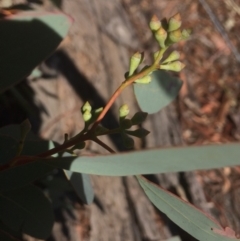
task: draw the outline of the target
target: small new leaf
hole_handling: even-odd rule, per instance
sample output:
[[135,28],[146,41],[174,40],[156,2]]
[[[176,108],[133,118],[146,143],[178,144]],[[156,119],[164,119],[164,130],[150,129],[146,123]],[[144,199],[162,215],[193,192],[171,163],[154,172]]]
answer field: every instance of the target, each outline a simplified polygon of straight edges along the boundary
[[146,119],[148,115],[148,113],[146,112],[138,112],[131,118],[132,124],[133,125],[138,125],[144,122]]
[[124,146],[129,149],[132,149],[134,146],[134,140],[126,134],[123,132],[121,134]]
[[147,130],[141,127],[142,128],[140,128],[136,130],[132,131],[131,132],[130,130],[125,132],[129,135],[131,135],[139,138],[143,138],[147,136],[150,132]]
[[120,121],[120,125],[122,129],[128,129],[132,127],[132,121],[129,119],[124,119]]

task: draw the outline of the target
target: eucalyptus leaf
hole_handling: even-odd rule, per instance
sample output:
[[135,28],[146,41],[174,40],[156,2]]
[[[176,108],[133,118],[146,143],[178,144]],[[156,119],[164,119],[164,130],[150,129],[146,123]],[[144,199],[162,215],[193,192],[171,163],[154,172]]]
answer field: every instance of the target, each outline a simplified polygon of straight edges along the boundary
[[175,223],[184,230],[197,239],[201,241],[232,241],[240,239],[226,237],[219,234],[213,231],[214,229],[224,231],[220,224],[211,217],[205,213],[204,213],[189,203],[181,199],[169,192],[152,183],[143,177],[139,176],[137,179],[148,197],[151,201],[160,211],[164,213]]
[[182,81],[172,76],[168,73],[166,71],[160,70],[156,70],[158,71],[155,71],[150,75],[152,79],[150,83],[146,84],[141,84],[135,83],[134,86],[134,92],[138,103],[142,111],[152,114],[157,112],[166,106],[174,100],[178,94],[182,85]]
[[47,163],[37,161],[31,163],[19,166],[16,166],[6,170],[0,172],[0,192],[9,191],[22,187],[29,184],[34,181],[50,173],[55,169],[53,166],[47,165]]
[[17,231],[21,231],[39,239],[46,239],[50,235],[53,225],[54,220],[53,215],[51,204],[41,191],[37,188],[31,185],[13,191],[3,192],[0,193],[0,222],[2,222],[10,228]]
[[[37,136],[31,131],[29,131],[26,136],[21,154],[22,155],[36,155],[40,153],[48,150],[58,145],[57,143],[50,141],[41,139]],[[15,146],[16,151],[10,150],[10,153],[12,157],[14,157],[17,151],[18,144],[21,140],[22,139],[21,134],[21,127],[22,126],[14,124],[16,125],[10,125],[0,128],[0,136],[4,135],[5,137],[0,139],[0,146],[3,142],[2,146],[7,145],[11,138],[16,142],[16,148]],[[1,156],[2,151],[7,152],[9,148],[12,145],[8,145],[5,151],[4,148],[0,148],[0,158]],[[5,143],[4,144],[4,139],[9,139],[9,141]],[[1,164],[1,159],[0,162]]]
[[218,168],[226,166],[240,165],[240,143],[228,143],[230,144],[183,147],[179,147],[160,149],[156,149],[123,153],[119,154],[109,155],[70,157],[55,158],[50,160],[44,160],[50,165],[75,172],[109,176],[122,176],[144,174],[165,173],[174,172],[191,171],[201,169],[207,169]]
[[15,157],[16,154],[18,149],[18,141],[15,139],[9,136],[1,135],[0,133],[0,165],[3,164],[5,164],[10,160]]
[[66,176],[72,185],[76,193],[81,200],[86,204],[91,204],[93,201],[94,197],[94,193],[92,187],[91,181],[89,175],[80,173],[73,172],[65,170],[64,171]]
[[66,35],[71,24],[72,20],[67,16],[61,13],[54,13],[31,11],[23,11],[0,20],[0,32],[5,34],[1,34],[0,45],[1,58],[0,63],[0,92],[2,92],[9,88],[31,73],[31,72],[36,66],[53,52]]

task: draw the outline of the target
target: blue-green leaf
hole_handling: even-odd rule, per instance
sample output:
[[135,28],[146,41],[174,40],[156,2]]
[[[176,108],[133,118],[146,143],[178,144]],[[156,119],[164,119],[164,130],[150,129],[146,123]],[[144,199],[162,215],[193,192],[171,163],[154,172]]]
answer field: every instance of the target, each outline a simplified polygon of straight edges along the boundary
[[76,193],[82,201],[86,204],[91,204],[93,201],[94,197],[94,193],[92,188],[91,181],[89,175],[70,171],[64,170],[66,176],[72,185]]
[[45,160],[50,165],[75,172],[111,176],[122,176],[144,174],[164,173],[173,172],[189,171],[201,169],[221,168],[219,167],[238,165],[240,164],[240,143],[229,143],[231,144],[202,146],[182,147],[174,148],[156,149],[141,151],[130,152],[112,155],[87,156],[73,157],[54,158],[50,160]]
[[25,77],[30,74],[33,69],[42,61],[52,53],[66,35],[71,24],[72,20],[67,16],[61,13],[52,13],[32,11],[23,11],[0,20],[0,30],[1,34],[0,43],[0,51],[1,55],[0,66],[0,92],[2,92],[9,88]]
[[52,228],[54,219],[51,204],[44,195],[39,189],[30,185],[13,191],[5,192],[0,193],[0,221],[6,225],[13,230],[23,232],[40,239],[46,239],[50,235]]
[[151,201],[160,211],[164,213],[175,223],[184,230],[200,241],[236,241],[240,239],[225,237],[213,231],[218,230],[224,232],[224,229],[212,218],[208,215],[199,210],[189,203],[181,199],[169,192],[152,183],[139,175],[138,180],[143,189]]
[[168,73],[167,72],[162,70],[157,70],[159,71],[154,71],[151,75],[151,77],[152,81],[148,84],[141,84],[135,83],[134,86],[134,92],[138,103],[142,111],[152,114],[157,112],[166,106],[174,100],[178,94],[180,89],[182,85],[182,81],[172,76]]

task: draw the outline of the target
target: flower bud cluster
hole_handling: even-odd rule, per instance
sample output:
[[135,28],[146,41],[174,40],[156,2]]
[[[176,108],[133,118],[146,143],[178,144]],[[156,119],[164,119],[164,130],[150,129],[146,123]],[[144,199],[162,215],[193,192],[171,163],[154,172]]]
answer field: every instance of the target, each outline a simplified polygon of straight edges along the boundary
[[[180,41],[186,39],[190,36],[190,31],[186,29],[181,30],[180,28],[182,24],[181,17],[179,13],[177,13],[169,19],[167,23],[163,21],[159,21],[159,19],[154,15],[151,20],[149,24],[149,26],[153,33],[160,47],[160,49],[165,50],[161,52],[164,52],[171,45]],[[169,70],[178,72],[182,70],[184,68],[184,64],[182,64],[179,60],[180,56],[179,52],[175,51],[174,51],[161,63],[160,68],[161,69]],[[162,55],[158,57],[160,51],[158,51],[154,54],[154,58],[156,62],[156,59],[160,61],[162,59]]]
[[141,124],[146,120],[148,114],[145,112],[138,112],[130,119],[127,118],[128,115],[130,111],[128,105],[124,104],[119,108],[119,116],[120,128],[120,132],[123,142],[125,146],[126,147],[130,149],[133,148],[134,144],[134,140],[131,136],[142,138],[148,135],[149,133],[149,131],[148,131],[142,127],[138,128],[134,130],[130,130],[131,127],[134,126]]
[[103,109],[102,107],[97,109],[92,109],[92,107],[88,101],[82,106],[81,110],[84,122],[85,122],[85,128],[86,130],[89,126],[90,125],[96,120],[102,111]]

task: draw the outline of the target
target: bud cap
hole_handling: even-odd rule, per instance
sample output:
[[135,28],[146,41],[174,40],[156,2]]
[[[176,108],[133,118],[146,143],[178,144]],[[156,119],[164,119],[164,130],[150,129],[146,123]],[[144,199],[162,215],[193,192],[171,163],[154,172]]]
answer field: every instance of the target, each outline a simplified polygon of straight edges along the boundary
[[87,109],[90,113],[92,109],[92,108],[89,102],[88,101],[82,106],[82,110],[83,114]]
[[181,19],[181,15],[178,13],[176,14],[172,17],[169,19],[168,26],[168,31],[171,32],[169,31],[174,31],[180,28],[182,23]]
[[154,16],[152,17],[150,22],[149,25],[150,29],[154,32],[158,30],[161,26],[161,22],[160,21],[156,15],[152,15]]
[[128,106],[129,105],[126,104],[122,105],[119,109],[119,114],[120,118],[124,118],[128,115],[130,111]]
[[141,63],[143,60],[143,54],[139,52],[136,52],[130,59],[129,73],[128,74],[129,77],[132,76],[135,71]]

